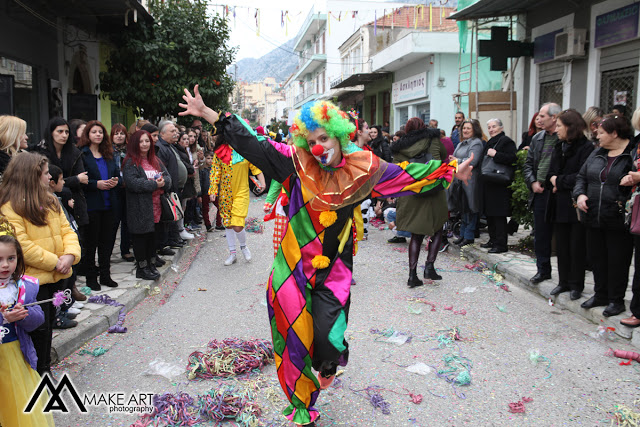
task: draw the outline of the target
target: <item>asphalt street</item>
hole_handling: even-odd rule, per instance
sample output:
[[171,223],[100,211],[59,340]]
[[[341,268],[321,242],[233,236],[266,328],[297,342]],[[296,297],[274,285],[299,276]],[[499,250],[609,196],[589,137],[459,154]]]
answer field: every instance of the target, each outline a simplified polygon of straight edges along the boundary
[[[407,288],[408,263],[407,244],[393,245],[387,243],[391,231],[372,228],[356,257],[347,338],[350,344],[350,361],[334,386],[321,394],[316,405],[322,414],[317,426],[510,426],[609,425],[616,404],[640,410],[640,363],[620,365],[621,360],[607,355],[609,349],[635,350],[625,343],[594,338],[597,326],[507,282],[508,291],[499,287],[484,274],[464,268],[467,262],[455,254],[440,254],[436,264],[444,280],[413,289]],[[159,360],[175,365],[183,373],[192,352],[205,349],[209,340],[231,338],[270,338],[265,297],[266,283],[272,260],[272,223],[266,223],[264,234],[248,233],[248,244],[254,256],[249,264],[239,254],[237,263],[225,268],[222,263],[228,254],[223,232],[208,233],[206,241],[195,258],[182,260],[171,280],[176,290],[149,297],[126,317],[127,334],[102,334],[82,348],[90,351],[102,347],[108,351],[98,357],[78,351],[54,368],[57,379],[66,371],[79,393],[187,393],[193,396],[227,385],[250,390],[262,410],[261,425],[290,426],[280,413],[286,401],[277,381],[273,364],[247,379],[189,381],[184,373],[169,379],[159,375],[149,375],[150,363]],[[109,413],[106,406],[90,407],[85,415],[70,404],[71,413],[54,415],[57,426],[129,426],[137,420],[137,415]],[[262,216],[263,199],[252,199],[249,216]],[[509,403],[523,402],[524,412],[511,413]],[[463,385],[448,382],[441,374],[447,369],[450,378],[470,383]],[[447,340],[454,327],[459,339]],[[422,266],[427,253],[423,251],[419,260]],[[64,401],[71,402],[68,392],[63,393]]]

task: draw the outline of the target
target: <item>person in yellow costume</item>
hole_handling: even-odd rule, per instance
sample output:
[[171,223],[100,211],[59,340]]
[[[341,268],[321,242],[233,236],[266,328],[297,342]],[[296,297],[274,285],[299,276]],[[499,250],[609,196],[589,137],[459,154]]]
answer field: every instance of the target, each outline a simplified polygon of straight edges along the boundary
[[223,136],[217,136],[214,162],[211,170],[209,194],[213,202],[220,194],[219,205],[220,212],[226,231],[226,237],[230,253],[229,257],[225,260],[224,265],[229,266],[237,262],[236,249],[236,237],[240,245],[240,249],[246,261],[250,261],[252,257],[246,243],[245,219],[247,215],[250,201],[249,178],[249,170],[259,180],[258,190],[265,189],[264,173],[245,159],[222,140]]

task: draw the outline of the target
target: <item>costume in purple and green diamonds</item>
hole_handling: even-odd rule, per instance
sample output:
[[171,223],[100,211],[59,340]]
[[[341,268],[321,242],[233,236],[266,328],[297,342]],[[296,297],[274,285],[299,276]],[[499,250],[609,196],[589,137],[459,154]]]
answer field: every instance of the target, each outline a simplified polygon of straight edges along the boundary
[[[334,374],[338,365],[346,365],[348,358],[348,345],[344,337],[349,313],[354,237],[353,212],[363,199],[371,194],[375,197],[396,197],[442,190],[451,182],[456,165],[448,165],[434,160],[425,165],[416,163],[399,165],[388,164],[366,150],[344,155],[344,166],[330,171],[322,169],[311,154],[299,147],[289,147],[292,151],[291,158],[282,154],[264,138],[255,134],[242,119],[230,115],[215,124],[236,151],[271,177],[282,184],[289,197],[287,216],[289,221],[268,282],[267,298],[277,372],[282,387],[291,404],[283,411],[288,419],[299,424],[309,424],[319,416],[313,406],[319,394],[319,384],[311,368],[326,375]],[[337,217],[330,225],[322,218],[331,217],[326,211],[334,211]],[[326,260],[326,268],[321,259]]]

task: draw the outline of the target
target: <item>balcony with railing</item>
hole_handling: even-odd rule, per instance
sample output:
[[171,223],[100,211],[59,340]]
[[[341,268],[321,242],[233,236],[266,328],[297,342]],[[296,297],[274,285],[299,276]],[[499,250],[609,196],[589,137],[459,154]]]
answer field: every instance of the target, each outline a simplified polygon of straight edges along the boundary
[[319,12],[316,13],[313,7],[312,7],[296,38],[293,49],[295,51],[299,51],[303,49],[307,41],[313,41],[313,36],[318,33],[319,29],[324,26],[327,20],[327,13],[323,14]]
[[313,87],[309,87],[302,92],[294,98],[294,108],[296,109],[301,107],[305,103],[319,98],[322,94],[317,93]]
[[323,65],[327,66],[326,65],[327,59],[325,54],[313,54],[304,58],[302,57],[300,58],[301,62],[293,78],[295,80],[299,80],[306,74],[311,74],[316,70]]

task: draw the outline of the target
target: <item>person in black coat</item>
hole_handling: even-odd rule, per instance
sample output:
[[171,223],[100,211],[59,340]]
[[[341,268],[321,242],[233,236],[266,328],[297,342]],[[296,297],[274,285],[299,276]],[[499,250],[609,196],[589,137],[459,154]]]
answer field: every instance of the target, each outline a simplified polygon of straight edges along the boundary
[[371,140],[369,144],[374,154],[388,162],[392,162],[392,154],[387,140],[382,133],[381,127],[379,125],[375,125],[370,128],[370,132]]
[[88,184],[88,179],[82,157],[82,152],[74,144],[70,135],[69,126],[64,118],[58,117],[54,117],[49,122],[43,139],[38,142],[28,147],[28,151],[39,153],[47,157],[50,163],[55,165],[62,169],[65,183],[65,187],[70,188],[74,202],[74,209],[70,212],[74,217],[79,227],[85,227],[89,222],[87,211],[87,204],[82,186]]
[[579,299],[584,288],[586,249],[586,232],[583,224],[579,222],[572,198],[572,194],[576,181],[577,174],[593,150],[593,145],[586,137],[584,132],[587,126],[581,115],[573,109],[563,111],[558,117],[556,128],[560,143],[556,145],[552,154],[547,180],[545,185],[551,192],[547,206],[546,216],[547,222],[552,223],[555,234],[559,281],[558,286],[551,291],[551,296],[570,291],[571,300]]
[[136,277],[146,280],[155,280],[161,277],[155,266],[164,265],[164,260],[158,258],[156,254],[156,238],[161,222],[161,196],[165,188],[171,187],[171,178],[166,168],[156,156],[151,135],[147,131],[141,130],[134,133],[129,144],[127,154],[123,162],[123,177],[127,193],[126,202],[129,228],[132,234],[134,253],[137,264]]
[[601,146],[592,153],[582,167],[576,179],[573,196],[577,201],[577,207],[582,211],[581,218],[587,228],[587,245],[595,282],[595,295],[580,305],[586,309],[599,306],[607,306],[603,312],[606,317],[616,315],[625,311],[624,299],[629,277],[629,270],[633,249],[633,240],[625,225],[625,205],[630,195],[630,187],[620,185],[621,180],[632,170],[631,141],[633,134],[629,120],[621,115],[606,115],[598,128],[598,138]]
[[[100,121],[90,121],[85,128],[78,145],[82,150],[83,159],[88,175],[88,182],[85,186],[89,223],[86,230],[85,241],[86,250],[82,260],[86,272],[87,286],[94,290],[100,290],[100,285],[112,287],[118,287],[117,283],[110,278],[110,260],[114,243],[112,234],[115,211],[118,207],[118,193],[112,190],[119,185],[120,171],[113,157],[113,149],[106,129]],[[98,285],[95,265],[96,248],[98,252],[100,283]]]
[[[510,182],[498,182],[487,176],[481,176],[481,188],[483,212],[487,218],[490,240],[480,246],[484,248],[490,248],[489,253],[502,253],[507,252],[507,216],[511,216],[511,192],[509,188]],[[512,168],[516,160],[516,143],[504,133],[502,121],[498,119],[492,119],[487,122],[489,134],[491,138],[485,145],[483,162],[493,157],[494,163]]]

